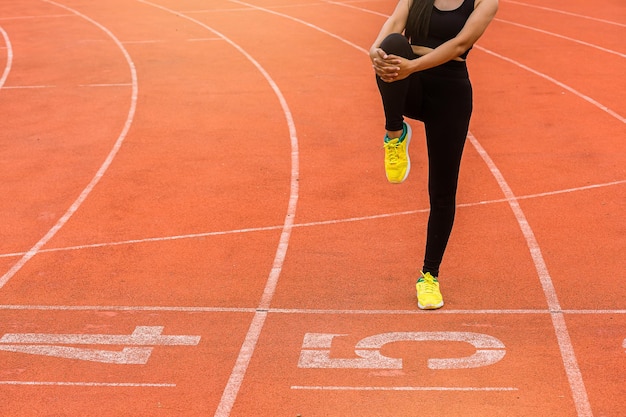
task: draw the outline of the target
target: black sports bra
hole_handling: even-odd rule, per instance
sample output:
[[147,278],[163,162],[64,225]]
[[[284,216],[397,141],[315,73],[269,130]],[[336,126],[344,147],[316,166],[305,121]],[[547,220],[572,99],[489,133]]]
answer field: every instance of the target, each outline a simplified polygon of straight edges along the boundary
[[[474,9],[474,0],[464,0],[462,4],[457,8],[452,10],[440,10],[433,6],[433,10],[431,16],[428,35],[425,39],[417,39],[411,42],[412,44],[435,48],[447,41],[453,38],[461,31],[470,15]],[[472,47],[463,53],[460,57],[465,59]]]

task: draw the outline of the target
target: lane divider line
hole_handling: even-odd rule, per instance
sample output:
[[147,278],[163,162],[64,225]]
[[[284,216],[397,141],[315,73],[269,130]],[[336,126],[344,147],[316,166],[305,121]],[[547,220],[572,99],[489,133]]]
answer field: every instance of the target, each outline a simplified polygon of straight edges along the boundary
[[2,89],[7,79],[12,67],[13,57],[13,50],[11,42],[7,32],[0,26],[0,33],[3,37],[7,52],[7,56],[4,70],[0,79],[0,89]]
[[[11,311],[103,311],[162,312],[201,313],[238,313],[253,314],[260,309],[253,307],[227,307],[193,306],[138,306],[94,305],[0,305],[0,310]],[[360,310],[322,309],[301,309],[271,308],[265,311],[269,314],[290,314],[341,315],[420,315],[424,314],[435,315],[447,314],[458,315],[547,315],[555,312],[546,308],[542,309],[497,309],[459,310],[449,309],[426,312],[419,310]],[[569,309],[559,311],[566,315],[592,315],[596,314],[609,315],[626,315],[626,309],[613,309],[593,310],[583,309],[579,310]]]
[[16,85],[12,85],[10,86],[4,86],[3,88],[4,90],[31,89],[40,89],[51,88],[55,88],[58,86],[54,85],[19,85],[21,86]]
[[573,345],[565,321],[553,282],[542,254],[541,248],[527,219],[512,190],[502,174],[488,154],[475,137],[469,131],[468,138],[476,150],[480,155],[492,173],[509,203],[525,238],[547,302],[561,355],[577,412],[579,417],[592,417],[593,415],[581,371],[576,358]]
[[[231,234],[254,233],[276,230],[280,230],[283,226],[277,225],[272,226],[263,226],[240,229],[234,229],[222,231],[204,232],[189,234],[126,240],[122,241],[96,243],[44,249],[40,250],[39,253],[44,253],[90,249],[115,246],[159,242],[173,241],[177,240],[201,238]],[[387,213],[340,219],[334,219],[314,222],[300,223],[294,223],[293,228],[308,227],[312,227],[375,220],[400,216],[413,215],[423,213],[427,213],[429,209],[420,209]],[[626,184],[626,180],[620,180],[607,183],[591,185],[547,192],[532,194],[521,196],[517,196],[517,200],[532,199],[589,190],[618,185]],[[463,203],[457,204],[457,208],[461,208],[474,207],[484,205],[506,203],[509,201],[505,198],[488,200],[471,203]],[[10,253],[0,254],[0,258],[18,257],[24,255],[24,252]]]
[[229,0],[230,2],[240,4],[251,8],[257,10],[282,17],[291,20],[325,34],[362,52],[368,55],[368,50],[342,37],[310,23],[300,19],[269,9],[250,4],[239,0]]
[[605,52],[619,56],[626,59],[626,54],[622,53],[587,42],[566,36],[522,24],[498,18],[496,18],[493,20],[503,23],[523,28],[528,30],[535,31],[540,33],[545,34],[562,39],[575,43],[590,47]]
[[122,130],[113,147],[100,167],[92,179],[64,214],[49,231],[4,274],[0,279],[0,289],[31,259],[45,246],[69,220],[72,216],[79,208],[102,178],[112,163],[123,143],[127,135],[134,118],[137,104],[138,92],[138,86],[136,68],[129,54],[122,44],[109,29],[87,16],[69,7],[55,2],[51,0],[41,0],[68,11],[86,20],[103,31],[112,39],[122,52],[129,66],[132,82],[132,88],[129,112]]
[[222,39],[248,59],[266,80],[275,94],[282,108],[289,130],[291,151],[290,160],[291,165],[290,180],[290,190],[287,210],[273,264],[267,280],[265,288],[258,307],[255,313],[217,408],[215,417],[228,417],[233,407],[262,331],[273,296],[282,270],[295,220],[296,208],[299,195],[299,148],[295,125],[292,115],[287,102],[280,89],[267,71],[247,52],[239,45],[226,36],[198,20],[156,4],[143,0],[136,0],[142,3],[149,5],[188,20],[206,29]]
[[520,389],[513,387],[442,387],[410,386],[375,386],[297,386],[291,386],[291,389],[296,390],[308,390],[353,391],[463,391],[467,392],[486,391],[517,391]]
[[118,383],[92,382],[60,382],[48,381],[50,382],[42,381],[0,381],[0,385],[44,386],[71,386],[94,387],[150,387],[163,388],[176,387],[176,384],[168,383],[126,383],[122,382]]
[[527,71],[539,77],[543,78],[556,85],[566,90],[612,116],[621,122],[626,124],[626,118],[597,101],[592,98],[561,82],[543,73],[533,69],[521,63],[480,46],[476,44],[475,48],[511,64]]
[[579,14],[558,9],[541,6],[520,2],[512,0],[503,0],[504,2],[523,6],[528,7],[535,8],[552,12],[571,16],[583,19],[590,20],[617,26],[626,27],[626,24],[621,23],[604,19],[596,18],[589,16]]
[[[51,18],[70,17],[75,16],[72,14],[56,14],[54,15],[34,15],[24,16],[4,17],[0,17],[0,21],[25,20],[36,19],[47,19]],[[44,1],[46,0],[41,0]]]

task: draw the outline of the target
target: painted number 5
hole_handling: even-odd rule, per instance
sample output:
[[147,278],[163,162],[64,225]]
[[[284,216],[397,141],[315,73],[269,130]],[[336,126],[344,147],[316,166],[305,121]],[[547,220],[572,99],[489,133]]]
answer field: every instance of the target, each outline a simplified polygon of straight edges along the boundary
[[412,341],[416,342],[425,341],[458,342],[468,343],[476,347],[476,352],[470,356],[458,358],[432,358],[428,360],[428,368],[433,369],[455,369],[474,368],[491,365],[501,360],[505,355],[505,346],[501,341],[491,335],[469,332],[393,332],[369,336],[359,341],[355,347],[355,353],[358,358],[330,358],[330,351],[333,338],[346,335],[337,334],[307,333],[304,338],[298,366],[302,368],[322,368],[383,369],[402,369],[403,363],[401,358],[393,358],[382,355],[380,351],[383,346],[389,343]]

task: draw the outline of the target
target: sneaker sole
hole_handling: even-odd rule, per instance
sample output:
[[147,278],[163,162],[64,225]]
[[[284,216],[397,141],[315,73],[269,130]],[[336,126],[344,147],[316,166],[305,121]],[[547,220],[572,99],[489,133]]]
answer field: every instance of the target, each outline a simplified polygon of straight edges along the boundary
[[409,153],[409,147],[412,135],[412,131],[411,126],[407,123],[405,123],[407,127],[406,140],[406,145],[407,165],[407,170],[405,175],[402,181],[404,181],[408,176],[411,166],[410,158]]
[[444,303],[443,301],[440,303],[436,305],[431,305],[423,306],[418,300],[418,308],[422,309],[423,310],[429,310],[438,309],[442,307],[443,307]]

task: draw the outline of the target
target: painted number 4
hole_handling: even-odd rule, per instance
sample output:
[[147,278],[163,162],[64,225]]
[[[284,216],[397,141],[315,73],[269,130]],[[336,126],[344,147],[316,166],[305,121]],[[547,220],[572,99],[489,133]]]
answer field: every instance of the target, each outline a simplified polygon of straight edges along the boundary
[[[173,335],[162,335],[163,326],[136,326],[135,330],[129,335],[83,334],[35,334],[31,333],[13,334],[5,334],[0,340],[0,350],[14,352],[104,363],[113,364],[138,365],[146,364],[155,346],[162,345],[185,345],[189,346],[198,345],[201,336]],[[77,347],[64,345],[120,345],[125,347],[120,351]]]

